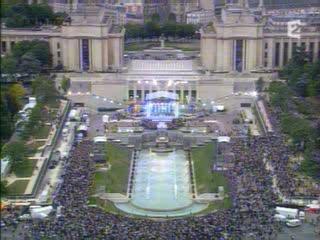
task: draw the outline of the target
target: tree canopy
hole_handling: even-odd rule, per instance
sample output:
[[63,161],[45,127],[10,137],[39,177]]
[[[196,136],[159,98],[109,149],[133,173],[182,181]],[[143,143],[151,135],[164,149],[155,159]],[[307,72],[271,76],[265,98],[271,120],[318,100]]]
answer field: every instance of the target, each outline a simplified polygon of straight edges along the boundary
[[50,52],[49,43],[45,41],[37,40],[31,41],[22,41],[15,44],[12,49],[12,53],[2,58],[1,71],[6,74],[12,75],[16,73],[20,73],[37,74],[41,72],[43,68],[50,66],[52,61],[51,58],[52,57]]
[[126,31],[126,38],[149,38],[158,37],[162,34],[167,37],[193,37],[195,34],[196,28],[194,25],[190,24],[183,24],[177,23],[173,21],[168,21],[160,25],[158,21],[154,21],[150,20],[151,21],[148,21],[144,24],[137,24],[129,23],[125,25]]
[[2,0],[1,3],[2,6],[1,15],[7,27],[12,28],[18,28],[33,27],[38,26],[44,24],[54,24],[59,25],[64,21],[62,20],[66,17],[66,13],[54,13],[52,9],[49,5],[45,3],[39,4],[27,4],[26,1],[20,0]]
[[6,143],[8,144],[4,145],[2,152],[2,156],[8,156],[13,168],[18,164],[25,160],[25,156],[27,155],[28,150],[24,142],[20,141],[13,141],[15,142]]
[[292,58],[280,73],[280,76],[285,79],[285,81],[279,82],[272,82],[269,87],[269,92],[270,102],[272,106],[277,108],[280,112],[280,122],[282,131],[289,137],[292,146],[294,150],[302,153],[304,158],[301,164],[301,170],[311,176],[320,179],[320,123],[315,126],[314,122],[314,118],[319,115],[319,109],[315,110],[318,105],[312,104],[312,99],[316,100],[320,95],[320,61],[313,62],[310,54],[300,47],[298,47],[295,51]]
[[32,83],[32,87],[33,93],[36,97],[39,102],[46,104],[52,100],[56,99],[56,98],[58,95],[58,93],[56,89],[55,84],[53,80],[47,77],[43,76],[38,76]]

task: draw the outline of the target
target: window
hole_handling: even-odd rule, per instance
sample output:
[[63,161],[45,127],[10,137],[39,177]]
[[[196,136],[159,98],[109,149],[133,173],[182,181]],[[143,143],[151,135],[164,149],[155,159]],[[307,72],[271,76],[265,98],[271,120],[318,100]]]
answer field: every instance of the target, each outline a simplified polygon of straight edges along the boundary
[[180,90],[176,90],[176,93],[178,96],[180,100],[181,95],[180,94]]
[[284,42],[283,57],[283,65],[286,65],[288,62],[288,42]]
[[57,57],[60,58],[61,56],[61,54],[59,50],[57,53]]
[[306,44],[307,43],[303,42],[301,44],[302,51],[306,50]]
[[266,41],[265,45],[265,49],[268,49],[268,43]]
[[278,67],[280,62],[280,44],[278,41],[275,46],[275,66]]
[[292,45],[292,55],[294,55],[296,51],[297,47],[297,42],[294,42]]
[[184,99],[188,99],[189,93],[189,91],[188,90],[184,90],[183,92],[184,96]]
[[7,50],[6,46],[6,42],[4,41],[2,41],[1,44],[1,48],[2,52],[6,52]]
[[235,45],[235,63],[234,61],[235,70],[238,72],[242,72],[243,68],[243,40],[236,40]]
[[314,48],[314,42],[310,42],[309,47],[309,49],[310,61],[313,62]]
[[196,90],[192,90],[191,93],[192,98],[195,100],[196,100],[197,93]]
[[129,95],[129,99],[133,99],[134,95],[134,90],[129,90],[128,95]]
[[82,57],[81,55],[82,59],[82,70],[86,71],[89,70],[90,65],[89,54],[89,40],[87,39],[82,39]]
[[141,99],[142,95],[142,91],[141,90],[137,90],[136,98],[139,99]]
[[13,41],[11,41],[10,45],[11,47],[11,51],[13,47],[14,47],[15,43],[14,41]]
[[60,43],[58,41],[57,45],[57,49],[60,49]]
[[145,90],[144,95],[145,99],[148,93],[149,95],[149,90]]
[[268,58],[268,52],[265,52],[264,54],[264,58]]

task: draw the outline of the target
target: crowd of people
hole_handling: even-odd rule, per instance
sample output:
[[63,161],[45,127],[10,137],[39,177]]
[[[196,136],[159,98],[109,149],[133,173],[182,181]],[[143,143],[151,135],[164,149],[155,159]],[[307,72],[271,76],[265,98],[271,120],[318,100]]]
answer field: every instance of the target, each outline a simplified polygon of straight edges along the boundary
[[293,152],[286,143],[285,136],[281,131],[280,122],[280,113],[275,109],[271,110],[270,108],[267,108],[268,118],[273,126],[272,131],[266,139],[261,143],[266,147],[266,151],[265,160],[270,163],[270,168],[271,172],[275,178],[278,187],[280,191],[284,198],[306,197],[317,198],[320,194],[320,185],[316,183],[309,184],[297,176],[295,172],[296,170],[291,163],[292,162],[290,158],[294,156]]
[[[183,218],[154,220],[146,218],[137,218],[116,214],[109,213],[98,207],[89,206],[90,188],[93,183],[93,174],[95,170],[95,164],[90,155],[94,148],[93,141],[85,140],[77,145],[71,152],[66,162],[61,184],[59,186],[53,196],[53,205],[55,209],[59,209],[59,214],[55,214],[43,220],[32,219],[27,221],[24,230],[24,239],[142,239],[256,239],[275,239],[281,226],[274,220],[275,210],[275,205],[279,200],[278,188],[284,196],[291,197],[297,195],[296,189],[299,187],[288,165],[291,152],[284,142],[283,137],[276,126],[275,131],[262,136],[234,137],[228,145],[233,157],[229,159],[228,168],[224,173],[229,182],[230,189],[228,194],[232,200],[232,208],[222,209],[200,216],[190,216]],[[277,126],[277,118],[270,114],[270,121]],[[309,194],[319,195],[319,189],[315,188]]]
[[136,218],[108,213],[97,207],[88,206],[89,191],[94,169],[94,161],[89,157],[93,145],[91,141],[85,141],[81,143],[73,150],[67,163],[62,183],[53,199],[53,206],[62,208],[59,215],[54,215],[45,220],[29,220],[25,233],[26,239],[80,239],[222,239],[241,239],[245,237],[249,239],[274,239],[277,229],[277,225],[273,219],[273,209],[272,205],[276,198],[272,190],[272,180],[262,163],[261,152],[258,141],[252,140],[248,143],[245,139],[237,139],[231,144],[236,157],[232,168],[226,173],[231,182],[232,190],[230,194],[233,200],[233,207],[223,210],[216,211],[203,216],[192,216],[181,219],[161,220],[154,220],[142,218]]

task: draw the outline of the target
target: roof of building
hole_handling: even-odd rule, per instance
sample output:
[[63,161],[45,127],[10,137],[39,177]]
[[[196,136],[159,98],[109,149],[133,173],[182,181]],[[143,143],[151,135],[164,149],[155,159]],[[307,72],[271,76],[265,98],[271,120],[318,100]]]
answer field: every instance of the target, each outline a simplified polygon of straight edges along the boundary
[[[289,0],[291,1],[285,0],[263,0],[264,4],[265,7],[270,9],[289,8],[299,8],[312,7],[316,6],[320,7],[320,3],[319,0]],[[258,6],[259,4],[259,0],[248,0],[249,4],[250,7],[254,8]],[[216,6],[224,6],[226,1],[228,0],[214,0]]]

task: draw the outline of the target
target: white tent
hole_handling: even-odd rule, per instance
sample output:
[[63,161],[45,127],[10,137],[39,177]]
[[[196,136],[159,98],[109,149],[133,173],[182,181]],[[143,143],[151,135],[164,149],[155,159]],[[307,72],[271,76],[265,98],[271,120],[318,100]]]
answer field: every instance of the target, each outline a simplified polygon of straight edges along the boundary
[[102,118],[103,123],[108,123],[109,121],[109,116],[107,115],[103,115]]
[[217,111],[224,111],[225,109],[226,108],[222,105],[217,105],[216,107]]
[[88,128],[86,125],[80,125],[77,130],[80,131],[82,131],[87,132]]
[[275,214],[274,217],[276,221],[286,221],[286,217],[280,214]]
[[94,138],[94,143],[98,143],[107,142],[107,138],[104,136],[98,136]]
[[223,142],[230,142],[230,137],[226,136],[221,136],[219,137],[218,138],[218,143]]
[[289,208],[281,207],[276,207],[276,212],[279,214],[284,216],[288,218],[297,218],[298,216],[298,209]]
[[45,218],[52,212],[53,208],[52,206],[40,207],[42,206],[35,206],[31,208],[30,209],[31,217],[34,218],[41,219]]

